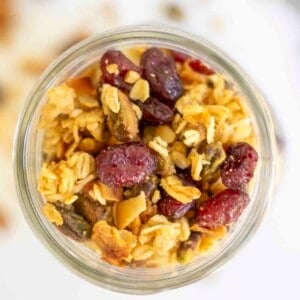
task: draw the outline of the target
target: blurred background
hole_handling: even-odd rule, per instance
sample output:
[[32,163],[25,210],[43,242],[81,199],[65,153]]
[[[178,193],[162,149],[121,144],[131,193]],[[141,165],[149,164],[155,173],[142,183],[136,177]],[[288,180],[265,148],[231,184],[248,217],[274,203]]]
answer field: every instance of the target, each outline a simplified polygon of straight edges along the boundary
[[[62,52],[75,43],[89,36],[118,26],[149,23],[174,25],[203,37],[223,49],[245,69],[258,85],[273,110],[278,122],[278,140],[282,155],[282,167],[275,196],[264,221],[257,233],[247,246],[221,270],[198,283],[181,289],[143,298],[170,299],[176,297],[198,295],[207,299],[283,299],[300,299],[300,292],[298,286],[300,264],[299,203],[298,195],[300,139],[299,128],[300,120],[300,0],[187,0],[183,1],[167,0],[0,0],[0,299],[51,299],[55,298],[78,299],[114,299],[120,295],[95,287],[71,274],[55,260],[34,236],[24,220],[17,201],[14,185],[12,161],[13,138],[18,115],[28,93],[45,68]],[[122,299],[134,299],[139,297],[123,295]]]

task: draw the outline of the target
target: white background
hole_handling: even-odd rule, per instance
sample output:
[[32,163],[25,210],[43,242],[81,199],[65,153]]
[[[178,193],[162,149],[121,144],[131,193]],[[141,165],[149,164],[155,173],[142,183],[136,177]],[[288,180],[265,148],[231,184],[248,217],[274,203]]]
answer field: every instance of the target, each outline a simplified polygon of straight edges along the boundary
[[[276,193],[261,227],[245,248],[219,271],[198,283],[182,288],[144,297],[146,299],[167,299],[195,297],[199,299],[300,299],[299,279],[300,261],[300,207],[299,203],[300,143],[299,125],[300,115],[300,11],[286,1],[264,0],[191,0],[189,1],[177,1],[183,8],[185,17],[179,27],[203,36],[225,50],[229,55],[239,62],[255,81],[273,107],[279,122],[284,145],[282,169]],[[10,150],[4,152],[0,143],[0,204],[6,208],[10,217],[10,226],[7,232],[0,232],[0,300],[23,299],[73,299],[139,299],[143,296],[121,295],[96,287],[73,275],[58,262],[51,255],[35,237],[28,227],[18,206],[14,191],[13,184]],[[15,63],[15,58],[29,53],[46,57],[64,37],[78,31],[83,27],[95,32],[122,25],[153,22],[158,23],[167,22],[161,9],[167,1],[141,0],[114,1],[68,0],[40,0],[24,1],[20,0],[16,2],[21,11],[17,33],[13,45],[0,47],[0,79],[8,81],[10,76],[27,90],[34,80],[25,79],[22,83],[20,72],[11,68]],[[22,102],[20,99],[11,110],[16,115]],[[1,119],[0,126],[5,122]]]

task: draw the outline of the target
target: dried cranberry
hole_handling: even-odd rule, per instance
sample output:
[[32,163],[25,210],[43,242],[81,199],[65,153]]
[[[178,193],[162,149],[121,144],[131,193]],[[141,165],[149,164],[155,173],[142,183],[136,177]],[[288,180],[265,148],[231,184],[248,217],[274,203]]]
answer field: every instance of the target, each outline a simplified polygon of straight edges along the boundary
[[[140,73],[140,69],[124,55],[121,51],[117,50],[110,50],[105,52],[102,57],[100,61],[100,67],[103,74],[103,79],[105,83],[108,83],[126,91],[130,91],[131,85],[125,82],[124,79],[125,74],[130,70]],[[109,73],[106,67],[112,64],[116,64],[118,68],[118,74],[113,73]]]
[[244,188],[246,184],[250,181],[253,176],[256,166],[258,158],[258,154],[254,148],[248,144],[244,142],[240,142],[229,147],[226,151],[227,158],[222,166],[221,171],[221,176],[223,184],[231,188]]
[[180,63],[184,63],[186,60],[190,58],[190,56],[184,53],[179,51],[171,50],[171,54],[175,61]]
[[158,125],[167,124],[171,122],[174,114],[172,109],[170,107],[153,97],[151,97],[145,102],[140,104],[143,114],[143,120],[153,125]]
[[210,75],[215,74],[215,71],[211,68],[205,65],[201,60],[197,59],[194,59],[189,62],[190,67],[195,71],[205,75]]
[[156,168],[157,164],[157,159],[155,155],[147,146],[141,143],[124,143],[126,144],[117,145],[109,147],[101,151],[99,155],[96,158],[96,171],[99,177],[100,181],[110,186],[121,187],[130,187],[136,184],[146,181],[148,176],[152,174]]
[[144,75],[150,84],[151,90],[152,93],[161,100],[163,100],[170,106],[174,106],[175,101],[182,95],[183,90],[181,81],[177,74],[176,67],[175,63],[171,57],[166,57],[160,49],[156,48],[150,48],[143,53],[141,60],[141,66],[143,70]]
[[250,200],[248,195],[244,192],[240,190],[227,189],[208,199],[204,204],[200,206],[196,212],[196,221],[199,226],[210,228],[214,228],[218,227],[222,225],[228,225],[233,222],[236,221],[246,207]]
[[188,210],[189,210],[193,207],[195,202],[193,201],[189,203],[185,204],[182,203],[169,196],[166,196],[166,197],[159,201],[157,204],[160,213],[161,213],[169,219],[173,220],[181,218],[182,216],[186,214]]

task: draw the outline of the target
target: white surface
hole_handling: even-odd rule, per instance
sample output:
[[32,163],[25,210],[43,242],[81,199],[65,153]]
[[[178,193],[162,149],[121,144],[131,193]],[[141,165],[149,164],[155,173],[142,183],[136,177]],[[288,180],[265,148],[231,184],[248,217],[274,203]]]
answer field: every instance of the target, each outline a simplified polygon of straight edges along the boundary
[[[300,211],[298,182],[300,166],[300,137],[298,129],[300,124],[300,12],[296,12],[293,7],[281,1],[209,0],[178,1],[185,7],[187,16],[181,27],[201,35],[221,47],[245,68],[265,94],[276,113],[281,125],[286,146],[283,166],[284,170],[279,181],[278,189],[265,219],[257,233],[246,247],[219,271],[198,283],[179,289],[143,297],[146,299],[167,299],[195,297],[203,299],[300,299],[299,279],[300,257],[299,210]],[[117,294],[89,284],[67,271],[41,244],[33,235],[24,220],[15,200],[11,200],[10,209],[16,220],[11,231],[5,235],[0,235],[0,299],[41,299],[45,300],[60,299],[122,299],[138,299],[142,297]],[[90,9],[98,6],[100,1],[83,0],[79,1],[18,1],[24,10],[24,30],[31,35],[20,35],[19,40],[16,44],[16,52],[24,52],[23,42],[34,50],[52,47],[54,42],[85,24],[96,32],[114,25],[120,25],[163,21],[159,3],[166,3],[166,1],[109,1],[118,8],[118,21],[101,20],[98,9]],[[5,198],[6,177],[0,184],[0,198]],[[25,24],[25,19],[31,16],[31,21]],[[1,167],[9,170],[10,166],[8,161],[7,169],[2,163]]]

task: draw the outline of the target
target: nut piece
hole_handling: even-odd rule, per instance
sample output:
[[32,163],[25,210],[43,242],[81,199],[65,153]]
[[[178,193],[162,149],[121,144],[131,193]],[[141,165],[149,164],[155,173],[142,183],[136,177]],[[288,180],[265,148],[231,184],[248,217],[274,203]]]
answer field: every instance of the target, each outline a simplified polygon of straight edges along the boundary
[[118,75],[119,73],[118,65],[116,64],[110,64],[106,66],[106,69],[108,73]]
[[158,136],[169,144],[175,141],[176,135],[170,126],[166,125],[162,125],[157,127],[156,127],[154,132],[156,137],[157,136]]
[[192,202],[193,200],[198,199],[201,195],[201,194],[200,190],[192,186],[183,186],[181,181],[180,180],[177,176],[167,176],[169,177],[162,178],[161,181],[161,185],[163,188],[167,193],[169,195],[180,202],[184,204]]
[[58,228],[62,233],[71,238],[77,241],[81,242],[87,240],[90,236],[91,232],[91,228],[90,224],[79,215],[78,214],[74,212],[74,207],[70,206],[63,205],[56,203],[52,205],[54,205],[56,209],[61,215],[63,219],[63,224],[59,226],[58,227]]
[[110,132],[117,140],[125,142],[131,141],[137,139],[138,129],[138,119],[135,111],[133,107],[133,104],[123,92],[118,91],[118,98],[120,106],[118,113],[113,112],[106,103],[107,102],[102,102],[104,112],[107,116],[107,122]]
[[189,158],[191,162],[191,173],[193,180],[198,181],[201,179],[200,172],[201,174],[202,169],[204,164],[209,164],[209,162],[204,159],[204,155],[198,153],[196,149],[192,149],[191,153],[189,154]]
[[129,92],[129,97],[134,100],[139,100],[142,102],[144,102],[149,98],[150,94],[150,87],[148,81],[147,81],[143,79],[138,79],[135,83],[131,89],[130,94]]
[[111,187],[101,182],[99,182],[100,190],[103,197],[104,198],[109,201],[115,201],[117,202],[122,200],[123,196],[123,188],[121,187]]
[[140,80],[140,74],[134,71],[130,70],[125,74],[124,81],[129,84],[134,84],[139,78]]
[[99,221],[94,225],[91,239],[100,247],[103,257],[107,261],[115,265],[120,265],[121,262],[129,256],[132,250],[136,244],[136,236],[129,231],[125,230],[118,231],[116,227],[108,225],[106,221]]
[[60,213],[53,204],[49,203],[46,203],[43,207],[43,213],[49,221],[59,226],[63,224],[63,219],[61,214]]
[[108,115],[107,108],[109,108],[109,110],[115,113],[118,113],[120,110],[120,103],[118,97],[118,89],[108,84],[103,84],[101,94],[101,101],[103,105],[104,113]]
[[152,203],[156,204],[161,198],[161,194],[159,190],[155,190],[153,194],[151,199],[152,201]]
[[178,249],[177,254],[177,258],[179,263],[185,264],[191,261],[193,258],[195,254],[195,251],[197,247],[199,244],[201,237],[201,233],[197,232],[192,232],[188,240],[181,243]]
[[116,218],[115,222],[117,226],[119,229],[123,229],[126,227],[136,219],[139,215],[141,213],[146,210],[147,206],[146,205],[146,200],[144,192],[142,191],[139,196],[126,200],[123,201],[118,203],[116,207]]

